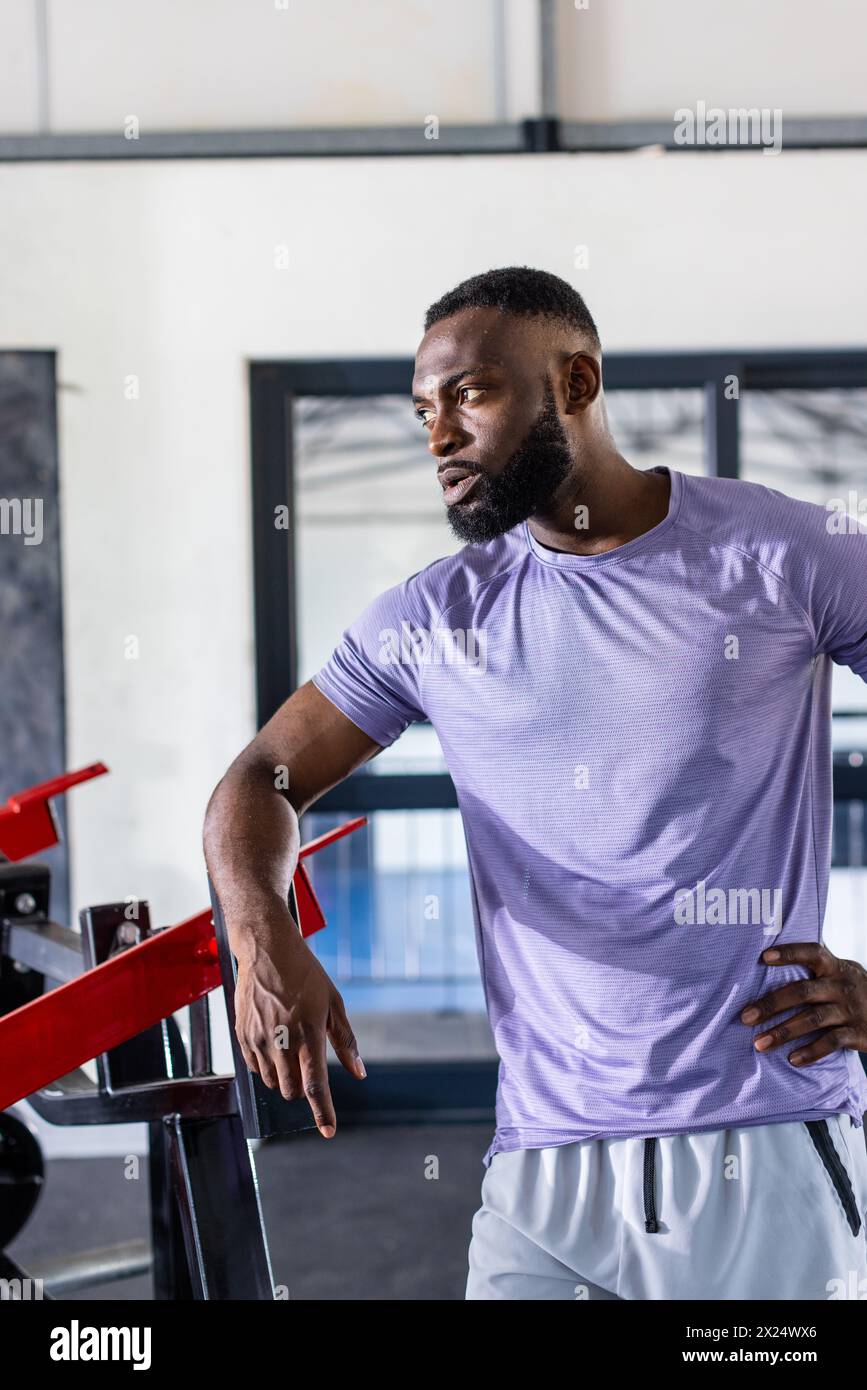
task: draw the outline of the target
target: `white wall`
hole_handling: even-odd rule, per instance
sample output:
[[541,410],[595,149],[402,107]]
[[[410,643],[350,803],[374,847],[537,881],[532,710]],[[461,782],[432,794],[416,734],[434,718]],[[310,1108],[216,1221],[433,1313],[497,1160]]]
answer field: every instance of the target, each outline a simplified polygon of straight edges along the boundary
[[[70,795],[73,900],[77,906],[135,895],[149,897],[157,922],[173,922],[207,904],[199,831],[207,797],[226,765],[255,732],[246,363],[251,358],[413,354],[426,305],[464,276],[491,266],[525,262],[564,275],[586,293],[609,349],[864,346],[867,299],[862,263],[867,236],[867,153],[744,154],[164,162],[0,165],[0,347],[58,350],[69,762],[73,768],[102,757],[113,772]],[[589,271],[573,271],[574,246],[589,245]],[[289,245],[289,269],[274,269],[274,247]],[[125,379],[139,377],[140,399],[125,398]],[[130,635],[141,643],[137,661],[124,657]]]
[[[429,113],[448,124],[538,115],[538,0],[322,0],[147,0],[0,0],[0,133],[119,132],[128,116],[138,117],[142,131],[373,124],[423,125]],[[558,0],[555,15],[560,114],[583,120],[670,119],[676,109],[702,100],[712,105],[782,108],[785,116],[863,115],[867,8],[858,0],[732,0]],[[37,24],[38,5],[44,5],[45,26]]]
[[864,54],[867,49],[867,9],[861,0],[824,0],[820,7],[811,0],[661,0],[585,0],[558,0],[558,62],[559,110],[564,117],[583,120],[669,119],[675,110],[702,100],[710,106],[782,109],[785,119],[800,116],[848,116],[865,114]]
[[[315,5],[306,0],[161,0],[45,0],[46,24],[41,33],[36,22],[37,0],[2,0],[0,7],[0,131],[22,133],[45,128],[55,132],[120,131],[127,116],[137,115],[143,131],[401,123],[422,125],[430,112],[451,123],[493,120],[496,108],[492,57],[500,0],[369,0],[329,0]],[[525,11],[534,22],[535,0],[507,0]]]

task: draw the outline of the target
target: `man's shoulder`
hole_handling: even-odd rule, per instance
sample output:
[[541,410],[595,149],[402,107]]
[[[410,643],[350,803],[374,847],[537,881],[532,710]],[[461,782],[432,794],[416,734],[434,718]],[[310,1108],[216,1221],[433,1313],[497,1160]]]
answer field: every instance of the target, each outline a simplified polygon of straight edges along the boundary
[[749,556],[764,567],[784,578],[813,560],[834,528],[835,505],[840,499],[828,498],[825,505],[796,498],[766,485],[740,479],[690,475],[685,478],[684,497],[678,518],[681,530],[702,536],[712,545],[729,547]]
[[466,600],[471,600],[494,579],[507,573],[527,555],[527,549],[522,525],[520,525],[488,542],[467,544],[452,554],[437,559],[405,579],[391,591],[398,600],[429,617],[441,615]]

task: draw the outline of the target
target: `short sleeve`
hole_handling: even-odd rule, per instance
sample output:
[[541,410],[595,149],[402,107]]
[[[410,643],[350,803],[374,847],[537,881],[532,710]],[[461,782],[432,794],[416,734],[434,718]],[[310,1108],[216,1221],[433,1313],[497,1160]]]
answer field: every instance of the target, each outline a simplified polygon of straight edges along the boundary
[[391,745],[411,723],[427,719],[421,703],[419,664],[413,659],[412,632],[418,631],[418,618],[412,614],[408,586],[407,580],[375,598],[346,630],[326,663],[312,678],[313,683],[342,713],[382,747]]
[[822,535],[816,549],[810,587],[810,612],[817,638],[817,652],[827,654],[838,664],[847,666],[867,681],[867,529],[848,514],[829,512],[826,517]]

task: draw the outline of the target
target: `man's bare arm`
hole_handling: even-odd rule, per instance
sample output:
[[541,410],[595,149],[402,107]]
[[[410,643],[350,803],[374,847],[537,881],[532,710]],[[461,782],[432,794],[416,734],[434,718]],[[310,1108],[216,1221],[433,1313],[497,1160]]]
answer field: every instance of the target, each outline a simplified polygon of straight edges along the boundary
[[330,1138],[336,1126],[327,1075],[327,1037],[342,1064],[357,1077],[365,1074],[341,996],[294,925],[286,903],[299,849],[298,817],[325,792],[382,750],[309,682],[292,695],[233,762],[211,796],[205,820],[203,840],[206,862],[223,909],[230,945],[239,965],[236,993],[236,1031],[247,1065],[288,1099],[306,1095],[321,1132]]

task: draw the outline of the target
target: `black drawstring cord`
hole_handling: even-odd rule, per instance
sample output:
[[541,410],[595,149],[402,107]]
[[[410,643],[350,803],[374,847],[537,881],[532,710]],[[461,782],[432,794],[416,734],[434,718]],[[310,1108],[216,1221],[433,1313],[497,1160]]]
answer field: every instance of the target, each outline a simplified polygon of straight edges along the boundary
[[656,1233],[660,1230],[656,1212],[654,1190],[655,1182],[655,1164],[656,1138],[645,1138],[644,1145],[644,1191],[645,1229],[647,1233]]

